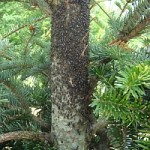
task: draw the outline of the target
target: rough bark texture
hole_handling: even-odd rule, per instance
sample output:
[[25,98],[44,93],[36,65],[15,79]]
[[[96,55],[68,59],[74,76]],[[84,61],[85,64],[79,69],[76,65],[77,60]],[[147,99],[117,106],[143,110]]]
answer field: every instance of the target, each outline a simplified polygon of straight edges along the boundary
[[58,142],[58,146],[60,150],[82,150],[87,149],[86,137],[86,133],[89,126],[88,115],[88,108],[87,110],[88,103],[86,98],[88,94],[89,87],[88,82],[88,44],[89,22],[89,1],[87,0],[77,1],[79,0],[70,0],[65,2],[61,2],[61,4],[52,8],[52,36],[51,59],[52,62],[51,67],[51,74],[52,112],[52,132],[55,132]]

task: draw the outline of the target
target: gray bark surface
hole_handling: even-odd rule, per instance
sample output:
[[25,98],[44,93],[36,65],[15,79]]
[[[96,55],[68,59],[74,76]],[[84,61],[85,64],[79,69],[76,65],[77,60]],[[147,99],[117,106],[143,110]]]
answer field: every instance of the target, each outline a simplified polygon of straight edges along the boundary
[[51,89],[52,97],[51,95],[52,103],[52,132],[54,131],[56,135],[58,141],[58,145],[60,150],[82,150],[86,149],[86,135],[87,129],[89,125],[88,116],[88,102],[86,101],[86,97],[88,94],[89,87],[88,80],[88,61],[89,57],[88,52],[88,44],[89,22],[89,2],[86,0],[81,1],[83,2],[79,2],[75,1],[65,2],[60,5],[56,7],[52,8],[52,30],[51,61],[52,59],[51,68]]
[[88,77],[89,55],[89,47],[88,47],[90,15],[89,4],[89,0],[68,0],[55,5],[51,5],[52,15],[52,24],[51,43],[52,41],[51,50],[51,69],[50,77],[52,108],[52,128],[51,132],[55,133],[57,141],[57,145],[59,150],[103,150],[103,149],[107,150],[108,146],[106,133],[100,135],[102,135],[100,143],[96,143],[92,142],[93,137],[92,132],[90,132],[93,121],[91,118],[91,112],[88,106],[89,104],[89,88]]

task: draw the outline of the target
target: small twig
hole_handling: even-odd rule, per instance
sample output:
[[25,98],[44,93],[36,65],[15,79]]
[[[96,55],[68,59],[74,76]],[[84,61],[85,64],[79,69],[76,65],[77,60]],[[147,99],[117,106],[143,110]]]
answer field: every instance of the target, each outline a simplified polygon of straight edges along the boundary
[[129,2],[130,4],[131,0],[128,0],[124,6],[119,16],[121,17],[126,8]]
[[44,76],[49,77],[49,75],[45,72],[43,71],[41,72]]
[[110,20],[111,18],[107,12],[101,7],[99,3],[94,0],[94,1],[100,8],[109,18]]
[[94,4],[90,6],[90,11],[95,5],[97,4]]
[[90,31],[86,32],[84,36],[81,41],[84,42],[84,39],[88,36],[89,32]]
[[25,47],[24,54],[26,57],[28,50],[28,48],[29,44],[33,37],[35,33],[35,31],[33,31],[30,37],[27,42]]
[[94,18],[91,18],[90,22],[91,22],[96,19],[96,17],[92,17]]
[[[80,56],[83,57],[87,48],[88,48],[88,43],[86,46],[84,43],[84,48]],[[85,39],[87,36],[88,38],[89,33],[89,30],[88,33],[87,31],[81,41],[83,44]]]
[[85,46],[80,56],[83,57],[84,57],[86,49],[88,48],[88,44],[86,45]]

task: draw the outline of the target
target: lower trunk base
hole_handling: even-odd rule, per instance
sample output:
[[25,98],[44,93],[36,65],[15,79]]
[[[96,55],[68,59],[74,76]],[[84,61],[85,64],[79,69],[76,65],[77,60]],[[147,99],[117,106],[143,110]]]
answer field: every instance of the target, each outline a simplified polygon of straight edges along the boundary
[[57,112],[59,112],[57,106],[55,105],[53,105],[53,110],[58,113],[53,113],[52,122],[52,132],[57,133],[54,135],[56,135],[58,147],[59,150],[86,150],[86,133],[87,125],[89,125],[85,122],[84,124],[80,115],[79,117],[79,114],[75,114],[75,111],[74,114],[71,118],[67,118],[67,117],[62,115]]

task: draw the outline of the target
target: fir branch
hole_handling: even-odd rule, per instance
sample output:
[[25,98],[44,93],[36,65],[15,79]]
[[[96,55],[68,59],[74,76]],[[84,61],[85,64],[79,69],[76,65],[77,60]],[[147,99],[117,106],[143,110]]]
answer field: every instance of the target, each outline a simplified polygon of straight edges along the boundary
[[2,37],[2,39],[6,38],[11,35],[26,27],[31,25],[32,24],[37,23],[35,22],[39,22],[49,17],[46,15],[44,16],[43,16],[35,20],[29,24],[25,24],[21,26],[7,34]]
[[7,81],[0,79],[0,83],[2,83],[12,91],[18,99],[18,100],[20,103],[23,109],[28,110],[26,111],[30,111],[29,108],[29,106],[23,95],[17,90],[16,90],[15,86],[11,83],[9,82],[11,81]]
[[[27,110],[22,110],[22,108],[14,106],[9,103],[5,104],[3,104],[3,108],[8,109],[11,111],[11,113],[8,114],[8,112],[7,114],[5,110],[4,113],[4,118],[2,122],[1,121],[0,126],[2,126],[4,121],[5,123],[6,124],[14,122],[12,121],[20,120],[24,120],[24,119],[28,120],[32,121],[31,120],[36,123],[42,128],[40,129],[46,129],[46,131],[50,131],[51,127],[50,124],[49,124],[43,120],[43,119],[36,116],[31,113],[31,111],[29,112],[25,111]],[[13,113],[13,115],[12,115],[12,111],[18,112],[17,113]],[[2,114],[1,115],[2,117]]]
[[[5,123],[6,124],[11,123],[18,120],[27,120],[32,121],[39,125],[42,131],[44,128],[46,131],[50,131],[51,129],[51,128],[50,124],[46,122],[42,119],[37,117],[32,114],[26,113],[27,112],[22,113],[20,112],[20,113],[15,115],[11,115],[5,114],[7,116],[3,117],[5,118],[1,120],[4,120],[0,122],[0,126],[4,126],[4,121]],[[23,110],[19,110],[21,111]]]
[[11,132],[3,134],[0,135],[0,143],[1,143],[12,140],[28,139],[33,140],[39,140],[45,142],[43,141],[48,141],[49,143],[53,145],[54,143],[54,139],[55,139],[53,134],[44,132],[40,132],[24,131],[14,131],[16,132]]
[[2,127],[3,122],[5,122],[5,124],[11,123],[17,120],[19,120],[26,119],[24,115],[25,114],[16,114],[18,115],[10,116],[6,116],[0,124]]
[[10,58],[7,54],[6,56],[6,52],[10,47],[9,41],[6,39],[4,40],[0,39],[0,56],[5,58],[9,60],[12,60],[11,57]]
[[129,10],[128,14],[125,16],[124,20],[124,24],[121,30],[118,35],[117,41],[121,41],[120,40],[125,42],[125,43],[132,38],[138,36],[140,32],[144,30],[146,28],[150,21],[149,8],[150,4],[150,0],[145,0],[143,1],[138,1],[140,2],[135,1],[133,4],[133,8]]
[[146,26],[146,25],[150,23],[150,16],[149,18],[145,18],[145,20],[136,26],[129,35],[123,38],[123,41],[127,41],[132,38],[138,35]]
[[146,25],[150,23],[150,15],[149,17],[144,19],[141,23],[137,24],[135,27],[130,33],[123,37],[121,37],[116,41],[120,41],[119,40],[126,42],[125,43],[129,41],[131,39],[139,35],[139,33],[143,30],[144,30],[145,27],[146,29]]
[[0,51],[0,56],[6,58],[7,60],[11,60],[13,59],[4,53],[6,53],[6,49],[8,49],[10,47],[9,46],[5,47],[6,48],[2,51]]
[[8,60],[12,60],[12,58],[4,54],[1,54],[0,56],[1,56],[6,59]]
[[48,62],[44,62],[46,63],[43,63],[36,65],[31,68],[30,72],[29,72],[24,75],[22,75],[22,80],[25,80],[27,77],[32,76],[36,74],[40,74],[40,73],[47,77],[48,77],[48,74],[44,71],[47,71],[49,67],[50,63]]
[[25,69],[34,67],[33,66],[33,64],[27,64],[19,62],[15,63],[16,62],[11,62],[9,63],[1,63],[0,66],[0,71],[8,70],[13,69],[17,69],[15,68],[19,69],[18,68],[22,70]]

